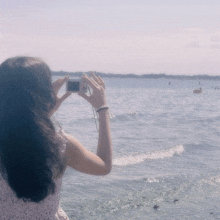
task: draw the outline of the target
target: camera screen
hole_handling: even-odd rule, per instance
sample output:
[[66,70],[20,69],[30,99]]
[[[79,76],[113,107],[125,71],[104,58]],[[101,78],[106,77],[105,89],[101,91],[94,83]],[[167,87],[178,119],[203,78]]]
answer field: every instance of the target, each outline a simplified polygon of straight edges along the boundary
[[78,92],[80,88],[80,82],[78,81],[68,81],[67,84],[67,91],[69,91]]

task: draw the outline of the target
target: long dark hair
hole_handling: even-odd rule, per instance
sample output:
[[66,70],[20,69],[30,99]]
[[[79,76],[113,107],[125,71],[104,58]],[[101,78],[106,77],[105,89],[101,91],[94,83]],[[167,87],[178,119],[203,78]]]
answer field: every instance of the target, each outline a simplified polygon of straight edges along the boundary
[[0,170],[3,176],[17,196],[25,201],[39,202],[49,195],[55,193],[55,188],[54,177],[62,173],[64,168],[64,163],[59,153],[59,142],[56,135],[54,127],[48,116],[49,110],[55,106],[55,97],[52,85],[51,72],[49,68],[44,62],[39,59],[31,57],[14,57],[7,60],[0,65]]

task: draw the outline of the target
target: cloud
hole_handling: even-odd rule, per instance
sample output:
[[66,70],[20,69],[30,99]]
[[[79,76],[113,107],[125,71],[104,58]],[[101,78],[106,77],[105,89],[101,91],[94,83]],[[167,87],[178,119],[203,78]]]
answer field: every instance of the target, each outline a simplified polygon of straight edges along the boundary
[[186,47],[193,48],[199,48],[200,47],[199,43],[195,41],[191,41],[190,43],[186,44]]
[[220,42],[220,36],[218,35],[214,35],[216,36],[211,36],[211,37],[210,41],[213,42]]
[[215,49],[220,49],[220,44],[212,44],[211,43],[210,48]]
[[[0,61],[12,56],[21,55],[36,56],[40,57],[48,63],[52,70],[77,71],[87,71],[91,70],[116,73],[134,73],[138,74],[149,73],[159,73],[164,72],[168,73],[181,74],[213,73],[219,73],[220,66],[219,59],[219,50],[212,49],[219,44],[214,44],[210,45],[211,36],[219,35],[216,31],[204,31],[197,29],[178,29],[166,33],[162,32],[152,33],[151,34],[143,32],[129,31],[88,32],[80,35],[64,36],[36,35],[31,36],[18,34],[3,34],[3,38],[0,38]],[[198,46],[200,49],[196,49]]]

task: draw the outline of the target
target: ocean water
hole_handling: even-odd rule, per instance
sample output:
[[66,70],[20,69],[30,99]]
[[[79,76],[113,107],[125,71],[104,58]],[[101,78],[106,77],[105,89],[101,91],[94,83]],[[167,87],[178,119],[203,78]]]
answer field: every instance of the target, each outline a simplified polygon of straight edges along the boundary
[[[84,220],[125,220],[129,219],[148,220],[186,220],[220,219],[220,112],[220,91],[213,88],[220,85],[220,81],[172,80],[162,79],[130,79],[104,78],[110,110],[111,124],[114,151],[113,170],[108,176],[92,176],[80,173],[68,167],[63,179],[61,198],[61,206],[71,219]],[[62,105],[54,117],[62,126],[66,132],[71,134],[83,143],[86,147],[95,153],[98,135],[91,106],[77,94],[73,94]],[[203,93],[194,95],[193,90],[202,87]]]

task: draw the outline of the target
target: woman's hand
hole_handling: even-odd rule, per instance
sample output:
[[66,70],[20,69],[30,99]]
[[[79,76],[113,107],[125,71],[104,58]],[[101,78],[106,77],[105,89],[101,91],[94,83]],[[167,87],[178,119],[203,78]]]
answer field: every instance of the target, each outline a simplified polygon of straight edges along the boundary
[[100,78],[102,77],[96,76],[92,71],[92,76],[91,78],[86,75],[82,77],[82,80],[86,82],[92,89],[93,91],[91,95],[89,96],[82,92],[79,92],[78,94],[89,102],[93,107],[97,109],[98,108],[103,107],[101,106],[106,106],[107,103],[105,91],[105,86],[104,81]]
[[69,76],[66,76],[66,77],[58,79],[57,80],[53,82],[53,87],[55,95],[56,103],[56,104],[53,109],[51,109],[49,113],[49,117],[51,117],[55,111],[57,111],[60,106],[65,99],[71,95],[71,92],[66,92],[63,96],[59,97],[57,96],[60,89],[63,85],[69,78]]

